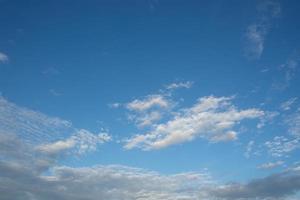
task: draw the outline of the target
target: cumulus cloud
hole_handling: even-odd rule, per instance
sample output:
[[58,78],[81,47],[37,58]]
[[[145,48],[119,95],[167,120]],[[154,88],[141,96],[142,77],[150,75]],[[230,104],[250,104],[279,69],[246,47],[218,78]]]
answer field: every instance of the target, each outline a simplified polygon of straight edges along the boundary
[[[77,168],[59,165],[58,156],[53,154],[59,154],[70,148],[85,152],[94,149],[99,142],[105,142],[110,140],[110,136],[106,134],[95,135],[85,130],[78,130],[75,134],[68,138],[51,143],[34,145],[25,138],[18,134],[11,132],[0,132],[0,199],[11,200],[50,200],[54,199],[67,200],[87,200],[102,199],[115,200],[119,199],[128,200],[197,200],[201,199],[214,200],[229,200],[241,199],[246,200],[267,199],[278,200],[292,195],[296,192],[300,190],[300,172],[297,168],[269,176],[259,179],[252,180],[247,183],[224,184],[217,181],[206,171],[200,172],[189,172],[176,174],[164,175],[153,171],[125,166],[117,165],[100,165],[87,167]],[[237,110],[231,103],[230,98],[225,98],[207,97],[199,100],[196,105],[191,108],[185,109],[182,114],[214,112],[216,113],[232,111],[229,119],[235,121],[235,120],[248,117],[252,110]],[[27,126],[22,132],[29,130]],[[21,126],[16,130],[22,130]],[[224,115],[218,116],[223,119]],[[251,114],[252,118],[257,116]],[[225,120],[227,124],[232,124]],[[32,118],[29,120],[32,124]],[[10,103],[14,107],[17,106]],[[227,127],[223,123],[223,127]]]
[[169,100],[167,99],[162,95],[149,95],[145,99],[139,100],[141,99],[136,99],[131,102],[127,104],[127,108],[130,110],[141,112],[147,111],[148,110],[154,107],[163,108],[167,108],[171,106],[171,104]]
[[170,110],[174,105],[174,102],[164,94],[152,94],[154,95],[149,95],[144,98],[138,99],[136,99],[130,102],[125,105],[126,109],[130,112],[128,116],[128,119],[135,122],[135,124],[139,127],[151,126],[152,125],[156,122],[160,120],[166,112]]
[[[210,176],[207,172],[199,173],[192,172],[169,175],[163,175],[156,172],[124,166],[114,165],[109,165],[105,166],[101,165],[91,167],[79,168],[75,168],[64,166],[58,166],[55,156],[42,153],[31,145],[27,145],[25,141],[7,134],[0,134],[0,191],[1,195],[0,199],[11,200],[28,200],[37,199],[41,200],[62,199],[60,200],[107,199],[111,200],[116,199],[132,200],[135,199],[154,200],[163,199],[194,200],[199,197],[199,188],[211,184],[212,180]],[[68,145],[62,143],[53,146],[51,150],[64,147]],[[16,144],[19,148],[14,148]]]
[[9,59],[7,55],[1,52],[0,53],[0,63],[4,63],[8,62]]
[[273,19],[279,16],[281,11],[281,7],[280,4],[276,1],[265,0],[260,2],[257,7],[257,21],[254,23],[248,26],[246,31],[245,34],[245,53],[248,58],[253,59],[259,59],[261,56],[263,52],[264,48],[265,39],[271,28],[272,22]]
[[174,118],[164,123],[155,125],[148,133],[137,135],[132,138],[127,140],[125,147],[127,149],[138,147],[146,150],[163,148],[175,144],[190,141],[198,137],[207,139],[212,142],[216,142],[234,140],[237,138],[237,133],[233,128],[243,120],[246,119],[252,119],[264,117],[264,112],[258,109],[251,109],[239,110],[231,103],[232,97],[220,97],[208,96],[200,98],[196,104],[190,108],[184,109],[176,114]]

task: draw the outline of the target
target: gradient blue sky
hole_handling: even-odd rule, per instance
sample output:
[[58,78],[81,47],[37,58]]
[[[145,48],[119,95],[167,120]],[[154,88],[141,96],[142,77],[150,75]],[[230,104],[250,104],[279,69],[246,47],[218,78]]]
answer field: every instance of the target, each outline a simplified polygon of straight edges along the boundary
[[[26,1],[0,0],[0,138],[3,147],[0,151],[1,165],[10,166],[11,162],[24,165],[23,160],[7,149],[9,137],[17,138],[26,148],[32,160],[44,159],[52,161],[35,176],[56,176],[54,169],[66,167],[75,171],[100,166],[106,169],[116,165],[126,167],[132,173],[132,168],[154,171],[164,177],[170,177],[190,172],[208,175],[214,184],[216,199],[254,199],[297,199],[296,193],[300,190],[299,150],[300,146],[300,78],[299,74],[300,50],[300,4],[297,0],[283,1],[231,1],[218,0],[212,1],[128,0],[124,1],[118,0],[82,1],[78,0],[42,1],[32,0]],[[285,185],[278,189],[279,194],[272,195],[265,191],[256,192],[250,188],[254,180],[264,181],[283,175],[297,181],[292,189]],[[9,186],[1,182],[0,190],[6,194],[5,199],[48,199],[47,195],[39,191]],[[237,194],[230,194],[222,186],[235,188],[230,182],[237,182],[244,190]],[[213,190],[199,189],[202,193],[185,199],[202,199]],[[180,196],[186,193],[166,189],[169,195]],[[124,188],[128,193],[137,194],[135,190]],[[126,197],[122,194],[122,199],[139,199],[131,196]],[[108,200],[117,197],[101,194]],[[66,195],[60,199],[75,199]],[[112,167],[118,173],[123,170]],[[2,188],[12,188],[12,192]],[[12,181],[21,182],[11,177]],[[28,167],[35,172],[36,168]],[[17,196],[13,193],[26,195]]]

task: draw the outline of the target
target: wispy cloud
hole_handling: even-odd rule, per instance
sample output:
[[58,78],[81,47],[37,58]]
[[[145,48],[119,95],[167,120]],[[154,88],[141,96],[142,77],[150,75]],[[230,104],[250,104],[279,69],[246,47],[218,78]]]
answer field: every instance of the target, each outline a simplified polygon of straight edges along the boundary
[[[32,145],[20,135],[12,133],[4,132],[0,131],[0,188],[1,198],[18,200],[25,199],[38,199],[42,200],[57,199],[65,200],[100,199],[119,199],[130,200],[134,199],[145,200],[164,200],[168,199],[181,200],[192,200],[205,199],[210,200],[247,199],[280,199],[283,197],[291,197],[295,192],[300,191],[300,171],[296,168],[291,169],[259,179],[255,179],[245,183],[221,183],[212,177],[210,173],[206,170],[198,172],[190,172],[165,175],[156,172],[143,169],[119,165],[102,165],[78,168],[62,166],[57,162],[58,157],[52,154],[60,154],[66,150],[76,148],[80,152],[93,151],[98,143],[106,142],[110,140],[110,136],[105,133],[97,135],[91,133],[85,130],[79,130],[76,134],[62,140],[46,144]],[[199,113],[208,112],[220,113],[220,109],[226,113],[231,106],[231,113],[230,117],[225,114],[218,117],[234,121],[243,118],[256,118],[258,114],[252,115],[253,110],[246,110],[238,111],[231,103],[231,98],[225,98],[207,97],[202,99],[192,108],[187,109],[183,112],[186,114],[193,112]],[[2,104],[7,105],[1,108],[1,112],[6,109],[8,103],[13,107],[17,106],[2,99]],[[18,107],[17,109],[28,112],[28,109]]]
[[188,81],[184,82],[175,82],[165,86],[166,89],[168,90],[172,90],[181,88],[185,88],[188,89],[192,87],[193,83],[194,82]]
[[274,157],[285,157],[291,152],[299,148],[300,146],[300,140],[297,138],[290,138],[292,139],[282,136],[275,136],[272,140],[265,142],[264,146],[265,145],[267,147],[269,154],[273,156]]
[[285,163],[282,161],[278,161],[274,162],[271,162],[265,163],[259,166],[258,165],[258,169],[272,169],[283,165]]
[[292,97],[294,98],[291,98],[288,100],[284,102],[280,105],[280,107],[283,111],[287,111],[290,110],[292,105],[297,101],[297,97]]
[[264,51],[264,47],[265,39],[270,30],[272,26],[272,20],[280,15],[281,11],[281,7],[279,3],[276,1],[266,0],[264,1],[260,1],[257,7],[257,21],[254,23],[248,26],[245,33],[245,55],[250,59],[259,59]]
[[284,121],[288,127],[288,132],[295,137],[300,139],[300,111],[296,111],[296,112],[286,117],[285,121]]
[[9,59],[7,55],[1,52],[0,53],[0,63],[5,63],[9,61]]
[[48,67],[50,68],[46,68],[46,69],[42,71],[42,74],[51,76],[52,75],[59,75],[61,73],[57,68],[53,67]]
[[282,90],[287,89],[285,88],[289,87],[290,83],[294,78],[297,72],[298,67],[300,59],[299,53],[297,52],[291,55],[284,64],[280,65],[279,70],[281,74],[283,74],[284,75],[273,83],[273,89]]
[[50,89],[49,92],[51,95],[56,96],[60,96],[63,94],[54,89]]
[[73,126],[71,122],[55,117],[50,117],[42,113],[18,106],[1,97],[0,98],[0,134],[16,137],[20,140],[29,145],[35,146],[42,152],[52,154],[56,154],[66,150],[74,148],[78,154],[81,154],[89,151],[96,150],[97,145],[111,140],[111,136],[107,133],[94,134],[84,129],[78,129]]
[[237,132],[233,128],[243,120],[246,119],[253,119],[262,117],[265,113],[258,109],[251,109],[239,110],[231,103],[232,97],[220,97],[209,96],[200,98],[198,102],[192,107],[184,109],[176,114],[174,118],[165,123],[157,124],[147,133],[135,136],[127,141],[125,148],[128,149],[138,147],[146,150],[163,148],[168,146],[193,140],[198,137],[207,139],[212,142],[228,141],[237,139]]
[[14,133],[31,142],[36,143],[50,141],[56,138],[58,139],[62,137],[62,133],[66,134],[71,134],[74,130],[70,121],[65,120],[55,117],[50,117],[42,113],[25,108],[14,104],[10,102],[4,98],[0,96],[0,131],[4,133]]
[[255,144],[255,141],[251,140],[252,141],[249,141],[246,147],[246,152],[244,154],[245,157],[248,158],[249,158],[252,153],[254,144]]
[[74,149],[76,154],[82,154],[87,152],[94,151],[96,150],[98,145],[107,142],[111,140],[111,136],[107,133],[103,133],[95,134],[83,129],[79,129],[81,130],[76,131],[72,136],[66,139],[57,141],[53,143],[42,144],[37,147],[37,150],[49,154],[58,154],[63,152],[67,150]]

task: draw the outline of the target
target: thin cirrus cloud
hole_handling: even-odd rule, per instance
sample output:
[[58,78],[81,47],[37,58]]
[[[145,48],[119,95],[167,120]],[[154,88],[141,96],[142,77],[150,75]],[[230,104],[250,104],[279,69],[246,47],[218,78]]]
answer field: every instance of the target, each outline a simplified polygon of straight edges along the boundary
[[250,59],[259,59],[264,51],[265,39],[270,30],[272,26],[272,20],[276,18],[280,15],[281,11],[281,7],[279,3],[276,1],[266,0],[260,2],[257,7],[257,21],[247,27],[244,37],[245,38],[245,42],[244,49],[246,57]]
[[281,110],[286,111],[290,110],[293,104],[297,101],[297,97],[292,97],[294,98],[291,98],[284,102],[280,105]]
[[272,88],[278,90],[284,90],[289,87],[291,82],[295,77],[297,73],[300,57],[299,52],[294,52],[287,60],[286,62],[280,65],[279,69],[280,73],[284,76],[279,77],[272,85]]
[[8,62],[9,59],[7,55],[1,52],[0,53],[0,63],[4,63]]
[[64,140],[60,140],[53,143],[49,143],[40,145],[36,149],[40,151],[49,154],[57,154],[70,149],[75,149],[76,154],[81,154],[92,151],[96,151],[99,144],[102,144],[111,140],[111,136],[109,134],[105,133],[94,134],[86,130],[82,129],[81,129],[77,131],[72,136]]
[[203,138],[212,142],[231,141],[237,139],[237,133],[234,129],[235,126],[245,119],[258,119],[264,116],[264,111],[254,108],[242,110],[237,109],[232,103],[232,97],[221,97],[207,96],[199,99],[197,103],[191,107],[177,112],[173,118],[166,122],[155,125],[152,128],[148,133],[137,135],[127,140],[125,146],[126,149],[139,148],[146,150],[159,149],[172,145],[190,141],[196,138]]
[[284,163],[285,162],[280,160],[275,162],[270,162],[262,164],[256,168],[260,169],[272,169],[283,165]]
[[184,82],[175,82],[165,86],[166,89],[168,90],[172,90],[181,88],[185,88],[188,89],[192,87],[193,83],[194,82],[188,81]]
[[56,117],[50,117],[40,112],[34,111],[30,109],[23,107],[17,105],[0,96],[0,131],[3,133],[14,133],[29,141],[33,143],[45,142],[53,140],[54,137],[58,139],[62,137],[61,133],[70,134],[73,132],[73,127],[71,122],[66,120],[61,119]]
[[36,151],[53,155],[59,154],[68,150],[73,150],[74,153],[81,154],[92,151],[95,151],[99,145],[111,140],[111,136],[107,133],[102,133],[96,134],[84,129],[78,129],[73,126],[71,122],[55,117],[50,117],[42,113],[18,106],[11,102],[0,96],[0,133],[1,138],[17,138],[19,141],[23,141],[24,144],[34,146]]

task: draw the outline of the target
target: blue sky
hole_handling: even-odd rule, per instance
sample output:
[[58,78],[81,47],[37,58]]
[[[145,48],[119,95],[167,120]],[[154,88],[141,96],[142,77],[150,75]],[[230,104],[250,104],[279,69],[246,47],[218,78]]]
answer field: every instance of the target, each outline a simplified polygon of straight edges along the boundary
[[[257,199],[274,200],[281,199],[294,200],[299,198],[300,182],[300,108],[299,85],[300,39],[299,2],[267,0],[255,1],[178,1],[158,0],[122,1],[116,0],[86,1],[28,1],[0,0],[0,189],[3,199],[104,199],[221,199]],[[84,185],[81,189],[78,182]]]

